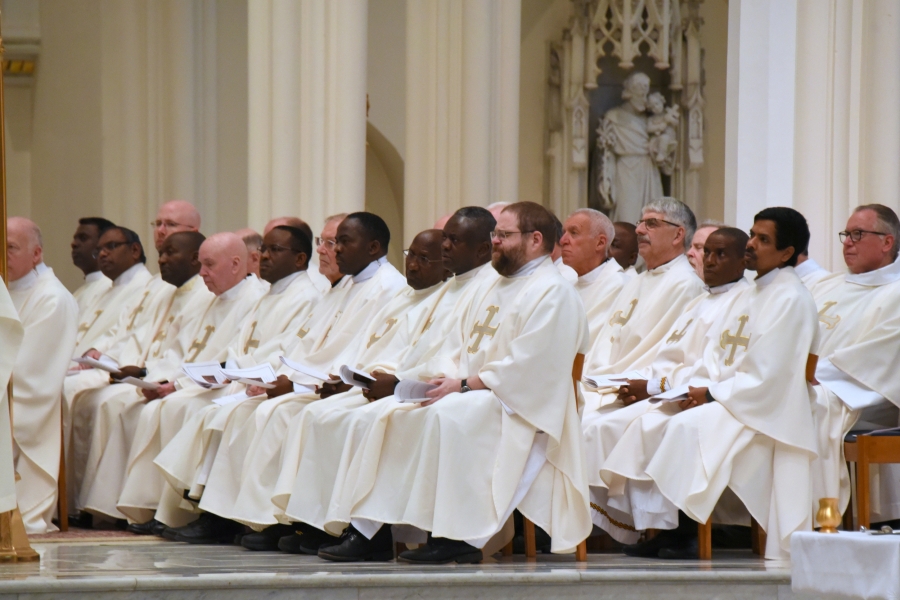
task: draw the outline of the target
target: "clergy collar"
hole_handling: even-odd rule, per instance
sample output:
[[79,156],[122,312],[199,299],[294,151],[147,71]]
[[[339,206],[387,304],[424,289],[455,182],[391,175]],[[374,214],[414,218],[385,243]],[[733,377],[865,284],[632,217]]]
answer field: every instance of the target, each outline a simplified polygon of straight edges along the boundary
[[460,274],[455,274],[454,279],[458,282],[464,282],[475,277],[480,273],[486,268],[490,268],[491,266],[490,261],[484,264],[469,270],[464,273]]
[[805,277],[817,271],[824,270],[817,262],[812,259],[808,259],[803,263],[794,267],[796,273],[800,278]]
[[722,285],[714,287],[704,286],[704,289],[711,295],[715,295],[722,294],[727,292],[740,283],[746,280],[742,277],[735,281]]
[[117,287],[126,285],[132,281],[137,274],[147,268],[141,263],[137,263],[118,276],[113,282],[113,286]]
[[359,273],[352,276],[353,283],[358,284],[367,281],[373,277],[381,266],[387,262],[386,256],[384,256],[372,262]]
[[50,269],[43,263],[39,263],[23,277],[9,283],[8,288],[11,291],[28,289],[34,285],[37,281],[39,276]]
[[764,287],[770,284],[777,276],[780,271],[784,268],[791,268],[789,267],[785,267],[781,268],[776,268],[771,271],[762,277],[758,276],[753,282],[759,287]]
[[[622,271],[621,266],[615,261],[609,258],[608,258],[597,267],[591,271],[578,278],[577,283],[582,284],[588,284],[593,283],[598,280],[605,269],[610,268],[614,270]],[[618,266],[618,269],[614,268]]]
[[250,277],[245,277],[239,281],[236,285],[221,294],[217,298],[225,301],[229,301],[235,299],[240,293],[243,287],[250,281]]
[[[665,274],[669,269],[675,266],[680,262],[687,262],[687,258],[685,254],[679,254],[678,256],[668,262],[661,265],[653,269],[648,269],[643,272],[653,275],[661,274]],[[694,269],[691,267],[692,271]]]
[[270,295],[277,295],[283,292],[305,271],[298,271],[280,279],[271,285],[269,292]]
[[423,299],[438,290],[445,282],[442,281],[434,285],[420,290],[416,290],[410,287],[412,297],[420,297]]
[[525,277],[533,274],[540,264],[550,257],[547,255],[542,255],[530,261],[524,265],[516,272],[508,277],[513,278]]
[[86,275],[84,279],[86,283],[92,283],[100,280],[105,277],[102,271],[97,270],[93,272]]
[[853,283],[858,285],[875,287],[895,282],[900,280],[900,260],[896,260],[892,263],[884,267],[866,273],[856,274],[848,274],[845,280],[850,283]]

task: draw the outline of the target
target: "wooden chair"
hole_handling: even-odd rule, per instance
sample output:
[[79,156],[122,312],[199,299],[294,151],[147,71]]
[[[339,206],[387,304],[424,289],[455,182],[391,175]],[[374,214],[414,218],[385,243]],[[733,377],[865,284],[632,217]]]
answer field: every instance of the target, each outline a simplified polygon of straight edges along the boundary
[[[703,560],[709,560],[712,556],[712,541],[711,539],[712,527],[711,519],[704,523],[698,524],[698,557]],[[754,554],[763,555],[765,551],[766,539],[766,534],[755,520],[751,518],[751,545]],[[815,374],[818,360],[818,356],[813,354],[809,354],[806,366],[806,378],[809,383],[815,381]]]
[[[523,516],[523,529],[525,545],[525,554],[527,558],[536,558],[535,525]],[[572,374],[577,403],[578,387],[578,383],[582,376],[585,355],[580,353],[576,355],[573,365]],[[583,540],[576,548],[576,561],[584,563],[587,559],[587,549],[586,540]],[[504,549],[503,555],[508,555],[512,553],[512,542]]]
[[61,420],[61,450],[58,480],[58,502],[57,507],[60,531],[65,532],[69,531],[69,521],[66,472],[65,449],[65,431]]
[[900,463],[900,431],[892,431],[871,435],[867,432],[852,431],[845,437],[844,446],[845,460],[856,464],[857,527],[862,526],[868,528],[871,523],[870,498],[870,464],[881,464]]

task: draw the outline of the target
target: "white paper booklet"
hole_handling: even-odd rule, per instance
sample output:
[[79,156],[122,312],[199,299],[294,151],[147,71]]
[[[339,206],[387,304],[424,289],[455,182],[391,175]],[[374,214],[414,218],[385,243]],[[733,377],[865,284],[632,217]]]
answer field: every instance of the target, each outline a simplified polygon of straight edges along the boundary
[[368,374],[364,372],[345,365],[340,367],[339,374],[342,381],[349,385],[360,387],[364,389],[369,389],[369,384],[376,380]]
[[94,368],[113,373],[119,371],[119,365],[115,360],[109,357],[101,355],[99,360],[88,357],[80,357],[73,359],[76,363],[89,365]]
[[271,383],[278,379],[274,370],[268,362],[252,367],[241,369],[221,369],[221,373],[229,380],[234,381],[248,385],[253,385],[267,389],[271,389],[275,387]]
[[292,369],[315,379],[328,383],[339,383],[341,379],[331,379],[329,374],[304,364],[289,359],[281,355],[280,359],[283,364]]
[[426,393],[438,387],[437,385],[432,384],[415,380],[401,380],[395,388],[394,393],[395,398],[400,402],[405,403],[417,403],[429,400]]
[[133,385],[139,388],[150,390],[157,390],[161,387],[159,383],[154,382],[150,381],[146,381],[132,377],[127,377],[123,379],[122,378],[121,383],[125,383]]
[[676,402],[684,400],[688,398],[689,384],[678,386],[649,398],[649,402],[654,404],[659,403],[672,402]]
[[207,362],[189,363],[182,363],[182,371],[190,378],[199,385],[207,389],[218,389],[227,386],[227,379],[221,370],[219,363],[212,361]]
[[638,371],[630,371],[622,374],[602,375],[586,376],[582,378],[582,382],[589,387],[596,389],[611,387],[617,388],[625,384],[630,379],[646,379],[642,373]]

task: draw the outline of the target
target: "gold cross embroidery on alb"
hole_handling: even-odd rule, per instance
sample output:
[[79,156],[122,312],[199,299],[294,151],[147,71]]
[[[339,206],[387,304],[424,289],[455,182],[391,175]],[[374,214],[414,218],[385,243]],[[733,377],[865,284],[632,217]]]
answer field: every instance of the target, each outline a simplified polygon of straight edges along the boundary
[[638,303],[638,299],[633,299],[630,303],[630,307],[629,311],[627,315],[623,316],[623,311],[620,310],[615,312],[609,323],[610,326],[619,325],[625,325],[629,321],[633,314],[636,306]]
[[475,354],[478,350],[483,337],[487,335],[493,338],[500,325],[493,327],[489,326],[493,318],[500,310],[500,306],[491,305],[486,308],[488,314],[483,323],[476,322],[469,337],[476,335],[478,336],[473,344],[467,348],[468,353]]
[[135,308],[130,316],[130,320],[126,330],[131,331],[134,325],[134,323],[137,317],[144,309],[143,303],[144,303],[150,292],[146,290],[140,302]]
[[89,323],[85,322],[80,325],[77,332],[79,340],[94,324],[104,311],[100,310],[95,312],[93,320]]
[[385,321],[385,326],[383,330],[380,335],[376,331],[372,334],[368,342],[366,347],[369,348],[376,342],[386,335],[397,321],[398,320],[394,318],[390,318]]
[[687,329],[693,321],[691,318],[685,325],[680,332],[675,330],[666,341],[666,343],[677,343],[683,338],[686,333]]
[[739,326],[736,334],[732,336],[727,328],[722,334],[720,340],[720,347],[727,350],[728,345],[732,346],[729,356],[724,362],[725,366],[731,366],[734,362],[736,351],[738,346],[742,347],[746,350],[749,344],[750,336],[744,337],[740,336],[749,318],[748,315],[743,315],[738,318]]
[[243,350],[243,353],[246,355],[251,347],[254,348],[259,348],[259,340],[253,339],[258,321],[254,321],[251,326],[251,330],[249,334]]
[[826,313],[838,303],[830,300],[824,304],[822,308],[818,313],[818,320],[825,325],[827,330],[831,330],[841,321],[841,316],[837,315],[831,316]]
[[210,337],[215,330],[215,326],[209,325],[205,327],[205,333],[203,338],[201,341],[195,340],[190,347],[188,351],[193,351],[189,358],[185,362],[193,362],[202,350],[204,350]]

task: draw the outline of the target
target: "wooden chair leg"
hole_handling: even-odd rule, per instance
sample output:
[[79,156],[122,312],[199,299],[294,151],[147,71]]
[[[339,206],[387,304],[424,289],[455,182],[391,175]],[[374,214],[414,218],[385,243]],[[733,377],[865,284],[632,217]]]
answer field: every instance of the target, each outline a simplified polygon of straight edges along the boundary
[[508,556],[512,556],[513,552],[513,542],[512,539],[509,543],[502,548],[502,556],[506,557]]
[[407,547],[405,543],[395,542],[394,547],[395,555],[395,559],[401,553],[407,550]]
[[575,558],[577,562],[587,562],[587,545],[585,540],[580,543],[576,548]]
[[711,518],[705,523],[698,524],[698,555],[701,560],[708,560],[712,558],[711,537],[712,527]]
[[523,516],[523,529],[525,545],[525,554],[527,558],[536,558],[536,550],[535,527],[531,521]]
[[58,505],[59,527],[62,532],[66,532],[69,530],[68,513],[67,483],[66,476],[65,445],[65,436],[63,431],[61,447],[59,472],[58,479]]
[[857,506],[858,522],[859,526],[868,528],[870,524],[870,467],[864,447],[864,443],[860,443],[859,454],[857,465]]
[[765,532],[755,520],[751,518],[751,542],[752,552],[756,555],[763,556],[765,552],[766,542],[767,537]]

